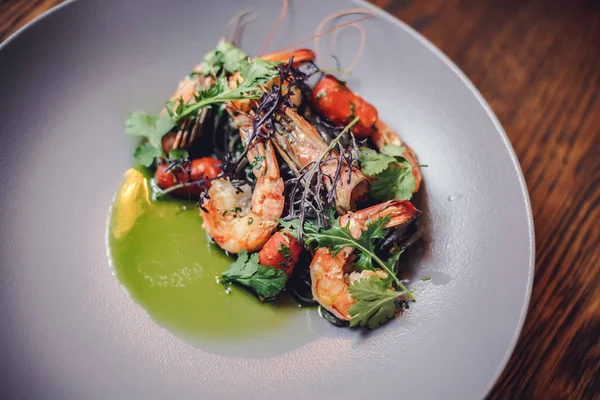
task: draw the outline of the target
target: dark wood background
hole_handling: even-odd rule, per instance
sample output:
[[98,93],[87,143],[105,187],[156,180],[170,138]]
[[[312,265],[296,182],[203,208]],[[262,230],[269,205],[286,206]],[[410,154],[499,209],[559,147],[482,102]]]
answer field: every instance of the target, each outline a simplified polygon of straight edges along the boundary
[[[600,0],[370,0],[421,32],[451,58],[468,75],[491,105],[504,127],[516,151],[528,185],[534,215],[537,255],[535,282],[528,316],[522,334],[512,358],[490,396],[495,399],[600,399]],[[62,0],[0,0],[0,40],[5,39],[23,25]]]

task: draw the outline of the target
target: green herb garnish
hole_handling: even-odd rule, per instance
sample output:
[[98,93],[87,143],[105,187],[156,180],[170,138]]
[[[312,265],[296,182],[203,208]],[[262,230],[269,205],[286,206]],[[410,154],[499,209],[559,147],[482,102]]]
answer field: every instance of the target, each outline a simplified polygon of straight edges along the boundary
[[263,156],[255,156],[251,164],[252,169],[255,169],[260,170],[262,167],[262,163],[265,159],[265,157]]
[[272,267],[259,264],[259,258],[258,253],[254,253],[249,256],[246,250],[242,250],[238,255],[238,259],[221,275],[222,280],[229,283],[237,283],[245,286],[252,290],[262,298],[268,299],[276,296],[284,289],[287,278],[286,274],[281,270]]
[[360,154],[361,168],[363,174],[377,178],[372,182],[370,195],[373,199],[382,200],[393,198],[400,200],[408,200],[411,198],[416,186],[416,181],[412,173],[412,166],[403,156],[405,149],[403,146],[393,145],[385,145],[382,150],[382,154],[367,148],[361,148]]
[[[206,55],[202,67],[202,74],[214,76],[213,82],[207,89],[197,91],[192,102],[186,103],[180,98],[170,101],[166,103],[166,112],[160,116],[148,114],[144,111],[136,111],[127,118],[126,125],[126,133],[131,136],[140,137],[147,140],[148,145],[137,149],[134,155],[141,164],[148,166],[152,164],[151,156],[157,157],[164,156],[161,145],[162,137],[169,132],[184,119],[194,119],[200,109],[214,105],[236,100],[251,99],[257,99],[262,95],[264,85],[280,74],[277,68],[280,63],[270,62],[262,59],[250,60],[247,54],[228,43],[220,43],[217,48]],[[230,74],[239,71],[240,75],[239,85],[233,89],[229,87],[226,74]],[[149,147],[156,150],[150,152]]]
[[349,308],[349,313],[351,317],[350,324],[351,327],[357,326],[368,327],[373,330],[394,317],[398,310],[397,301],[398,297],[409,293],[400,292],[390,289],[388,284],[383,280],[375,276],[368,278],[363,278],[351,284],[349,288],[350,295],[356,300]]
[[291,257],[290,248],[290,247],[282,242],[280,242],[280,248],[278,249],[278,253],[280,253],[285,259],[289,259]]
[[385,226],[391,217],[381,218],[370,223],[359,239],[354,238],[350,233],[349,224],[343,227],[339,223],[335,217],[333,210],[330,210],[329,217],[331,227],[328,229],[316,231],[313,224],[306,224],[304,228],[306,235],[305,241],[309,243],[316,242],[319,247],[328,247],[335,254],[345,247],[350,247],[359,250],[359,255],[354,265],[362,269],[370,270],[374,270],[374,264],[380,267],[387,272],[389,278],[395,282],[402,292],[405,292],[410,300],[415,300],[412,294],[396,276],[396,264],[402,252],[398,251],[394,252],[387,260],[384,260],[375,253],[375,244],[376,240],[384,238],[388,230]]
[[239,70],[243,64],[248,63],[249,57],[247,53],[246,53],[229,42],[220,42],[214,50],[212,50],[205,54],[203,63],[201,69],[202,74],[206,76],[210,75],[217,76],[223,71],[232,74]]

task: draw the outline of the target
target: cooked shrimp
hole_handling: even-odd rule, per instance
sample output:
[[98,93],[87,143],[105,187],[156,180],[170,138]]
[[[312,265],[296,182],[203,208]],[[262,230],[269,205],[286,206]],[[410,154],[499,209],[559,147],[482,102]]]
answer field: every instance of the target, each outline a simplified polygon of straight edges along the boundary
[[[193,127],[189,130],[172,131],[163,136],[161,143],[165,154],[169,154],[170,149],[185,148],[189,148],[201,135],[201,129],[209,114],[210,108],[204,108],[199,111]],[[203,76],[200,72],[202,64],[198,64],[194,69],[195,74],[191,76],[187,76],[179,83],[178,87],[169,100],[177,102],[173,106],[173,110],[176,110],[180,101],[191,104],[195,102],[195,96],[200,90],[210,87],[213,82],[213,78],[209,76]],[[164,108],[161,113],[168,112]]]
[[379,119],[377,111],[372,105],[350,90],[347,85],[331,75],[326,75],[314,88],[312,96],[312,102],[315,107],[322,115],[335,124],[342,125],[346,124],[356,116],[360,117],[359,123],[351,130],[358,136],[363,138],[370,137],[377,148],[381,150],[386,145],[402,145],[406,149],[403,155],[412,166],[412,172],[416,182],[414,192],[418,192],[422,179],[421,172],[416,155],[406,144],[402,142],[398,134]]
[[[327,149],[328,145],[315,128],[291,108],[287,108],[284,113],[279,114],[279,120],[275,125],[275,134],[273,138],[279,153],[286,162],[295,173],[312,162],[316,162]],[[345,164],[340,171],[341,178],[337,182],[335,188],[336,192],[335,205],[337,210],[342,213],[354,208],[357,201],[364,197],[368,190],[368,180],[359,169],[352,167],[348,177],[348,168]],[[324,176],[334,176],[338,166],[338,161],[332,161],[321,165],[321,171]],[[324,183],[327,190],[333,190],[331,180],[325,179]],[[334,160],[339,154],[331,150],[331,156]]]
[[[349,308],[355,301],[351,296],[349,290],[350,284],[359,279],[373,276],[377,276],[384,279],[388,277],[387,273],[381,269],[371,270],[364,270],[360,272],[352,271],[352,254],[355,250],[350,247],[344,247],[335,256],[326,248],[318,248],[310,266],[313,296],[323,307],[342,320],[350,320]],[[388,216],[392,216],[386,227],[396,227],[408,223],[418,215],[419,211],[408,201],[391,200],[356,212],[350,212],[340,217],[340,224],[344,226],[349,223],[351,236],[359,238],[370,222]]]
[[[204,201],[201,212],[204,220],[203,227],[212,239],[222,248],[231,253],[238,253],[244,249],[251,252],[261,249],[279,225],[277,219],[281,217],[284,205],[284,185],[277,162],[275,152],[270,140],[254,142],[248,152],[248,159],[253,167],[253,171],[257,179],[254,191],[247,183],[236,189],[228,179],[220,179],[213,181],[208,192],[209,198]],[[247,145],[251,132],[251,128],[240,129],[243,143]]]

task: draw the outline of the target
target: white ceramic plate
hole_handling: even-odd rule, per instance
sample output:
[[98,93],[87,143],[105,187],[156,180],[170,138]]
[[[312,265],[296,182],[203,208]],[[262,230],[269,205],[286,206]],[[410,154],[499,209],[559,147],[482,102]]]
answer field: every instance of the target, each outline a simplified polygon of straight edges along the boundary
[[[407,399],[471,399],[483,397],[500,374],[512,350],[524,319],[532,281],[534,249],[532,218],[525,184],[512,148],[492,111],[466,77],[438,50],[404,24],[377,9],[378,19],[364,22],[368,47],[348,83],[376,106],[382,118],[399,131],[428,167],[423,169],[425,186],[416,201],[426,217],[426,248],[411,265],[417,276],[432,276],[432,281],[413,283],[418,300],[403,317],[372,333],[334,328],[310,309],[277,330],[256,338],[226,342],[188,343],[155,323],[114,278],[106,256],[105,232],[108,208],[125,170],[132,164],[130,142],[123,134],[123,120],[134,109],[158,110],[179,79],[226,33],[226,22],[243,9],[253,9],[259,18],[247,28],[242,45],[251,54],[256,53],[280,12],[280,3],[259,1],[157,0],[144,1],[84,0],[65,3],[23,29],[0,47],[0,134],[1,161],[0,320],[0,385],[4,398],[84,399],[285,398],[376,398],[389,395]],[[310,36],[324,16],[341,9],[370,6],[362,2],[305,0],[291,2],[288,18],[272,45],[273,49]],[[342,63],[351,61],[356,40],[346,40],[340,35]]]

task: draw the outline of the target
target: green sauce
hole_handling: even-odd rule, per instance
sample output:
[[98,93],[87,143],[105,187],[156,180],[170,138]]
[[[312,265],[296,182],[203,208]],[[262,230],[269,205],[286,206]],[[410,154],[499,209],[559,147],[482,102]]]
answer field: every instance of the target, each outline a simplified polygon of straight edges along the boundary
[[232,259],[211,242],[202,228],[202,219],[194,202],[170,199],[151,202],[148,178],[139,170],[131,169],[126,172],[124,181],[114,200],[108,228],[109,252],[117,278],[128,290],[134,300],[144,307],[156,322],[184,337],[222,339],[254,335],[285,323],[300,308],[291,299],[285,296],[276,302],[262,303],[252,293],[238,286],[231,286],[231,292],[227,293],[224,286],[216,282],[216,278],[231,264]]

